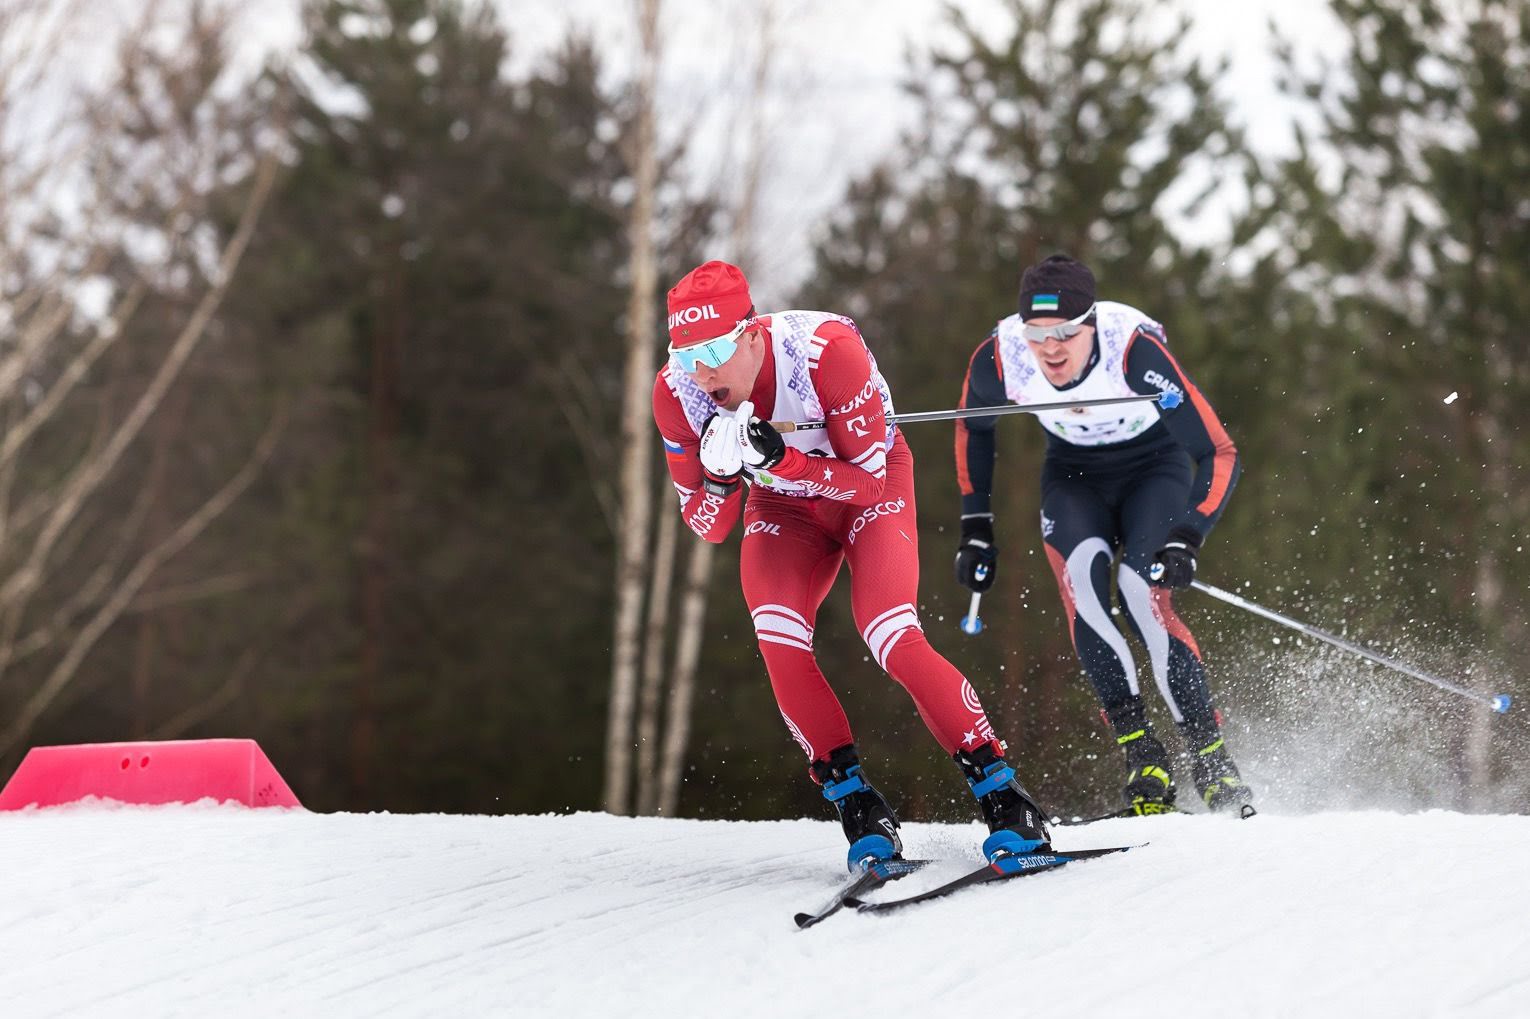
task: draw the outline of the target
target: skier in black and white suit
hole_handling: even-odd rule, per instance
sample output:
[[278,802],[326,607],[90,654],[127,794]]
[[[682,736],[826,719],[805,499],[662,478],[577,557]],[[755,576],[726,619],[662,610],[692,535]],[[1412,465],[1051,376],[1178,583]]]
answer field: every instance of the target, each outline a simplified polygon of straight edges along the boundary
[[[1133,655],[1109,611],[1113,560],[1121,606],[1131,630],[1146,648],[1153,678],[1185,740],[1198,792],[1212,809],[1239,808],[1252,799],[1225,745],[1197,643],[1173,607],[1173,591],[1192,583],[1199,549],[1223,511],[1240,473],[1238,452],[1212,407],[1168,351],[1162,326],[1134,307],[1095,299],[1095,279],[1085,264],[1057,254],[1024,272],[1018,313],[1001,320],[971,357],[960,406],[979,407],[1176,392],[1184,400],[1172,411],[1150,403],[1036,412],[1049,440],[1042,473],[1041,525],[1044,545],[1069,616],[1073,643],[1128,762],[1125,802],[1135,814],[1170,810],[1176,793],[1171,759],[1146,717]],[[956,465],[962,496],[961,541],[956,559],[957,580],[972,591],[987,591],[994,582],[997,559],[991,504],[996,418],[972,418],[956,423]]]

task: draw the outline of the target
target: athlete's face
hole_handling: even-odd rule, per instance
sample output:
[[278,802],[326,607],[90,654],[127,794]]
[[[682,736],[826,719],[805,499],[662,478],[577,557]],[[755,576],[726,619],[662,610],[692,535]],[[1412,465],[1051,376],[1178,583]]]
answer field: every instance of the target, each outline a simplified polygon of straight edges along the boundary
[[739,337],[734,354],[718,368],[698,361],[695,370],[686,374],[720,407],[732,411],[749,397],[762,366],[764,355],[764,329],[753,325]]
[[[1059,387],[1073,382],[1080,376],[1087,364],[1092,353],[1095,331],[1094,326],[1083,326],[1071,337],[1061,339],[1051,333],[1043,341],[1026,340],[1048,382]],[[1040,318],[1027,320],[1026,326],[1046,327],[1061,325],[1069,321],[1061,318]]]

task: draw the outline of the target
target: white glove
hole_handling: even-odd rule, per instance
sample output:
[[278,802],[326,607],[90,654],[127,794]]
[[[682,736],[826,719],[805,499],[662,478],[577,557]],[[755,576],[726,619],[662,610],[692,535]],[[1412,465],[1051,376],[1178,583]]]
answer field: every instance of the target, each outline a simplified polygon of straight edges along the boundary
[[742,453],[735,433],[733,416],[724,410],[713,415],[708,421],[702,433],[700,447],[700,458],[705,472],[715,480],[725,482],[735,480],[743,468]]
[[755,417],[752,402],[745,400],[735,412],[733,420],[736,432],[738,446],[743,463],[752,468],[770,470],[779,464],[785,456],[786,450],[784,441],[770,424]]

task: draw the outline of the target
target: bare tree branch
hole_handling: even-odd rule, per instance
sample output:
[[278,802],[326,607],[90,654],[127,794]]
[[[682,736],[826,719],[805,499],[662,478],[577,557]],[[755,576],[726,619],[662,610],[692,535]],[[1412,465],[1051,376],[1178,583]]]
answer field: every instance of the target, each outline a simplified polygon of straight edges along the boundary
[[[38,402],[21,421],[9,430],[0,448],[0,466],[8,465],[26,442],[57,410],[67,396],[86,375],[95,362],[116,341],[125,325],[136,311],[147,290],[146,284],[138,280],[115,308],[109,321],[98,324],[93,340],[79,351],[43,399]],[[0,377],[0,398],[4,397],[5,380]]]
[[242,654],[224,682],[205,700],[180,712],[149,733],[147,738],[153,740],[175,739],[214,716],[237,697],[260,657],[252,647]]
[[[120,562],[119,555],[97,566],[88,579],[47,622],[18,640],[10,632],[0,648],[0,672],[51,646],[73,625],[75,620],[107,590]],[[250,589],[259,579],[249,574],[233,574],[169,588],[139,597],[124,614],[138,614],[222,596]],[[128,544],[123,540],[117,546],[124,550]],[[137,528],[125,526],[124,531],[130,532]]]
[[39,534],[28,559],[0,588],[0,608],[29,595],[41,581],[42,569],[58,537],[78,513],[86,497],[100,485],[159,404],[204,335],[207,324],[222,301],[255,228],[279,170],[276,158],[269,156],[262,161],[238,227],[222,253],[217,281],[205,294],[143,394],[101,452],[84,463],[71,478]]
[[7,754],[25,740],[35,722],[74,677],[85,658],[100,638],[124,612],[147,581],[162,564],[197,538],[208,525],[226,510],[254,480],[273,450],[285,424],[285,414],[280,412],[275,415],[248,462],[217,492],[158,545],[145,554],[121,582],[108,600],[80,632],[41,686],[26,702],[0,737],[0,756]]
[[245,572],[207,578],[194,582],[162,589],[136,599],[126,610],[127,614],[144,613],[224,596],[249,590],[254,587],[260,578],[253,574]]
[[0,635],[0,676],[16,663],[53,645],[60,635],[68,631],[76,619],[106,591],[115,572],[116,562],[103,562],[92,571],[90,577],[77,589],[64,606],[55,611],[45,623],[18,640],[17,635],[21,621],[21,612],[7,612]]
[[659,795],[658,769],[660,734],[660,711],[665,685],[665,639],[669,629],[671,602],[680,516],[674,512],[659,513],[658,534],[653,554],[646,633],[638,711],[637,740],[637,814],[651,815],[657,812]]
[[604,437],[596,433],[593,423],[599,420],[598,408],[594,406],[592,397],[585,395],[597,389],[583,364],[570,353],[559,359],[559,370],[554,370],[538,360],[539,355],[531,342],[521,335],[512,333],[512,338],[525,354],[539,382],[560,395],[555,402],[569,430],[581,447],[592,491],[613,534],[618,528],[619,512],[609,470],[603,476],[596,464],[609,464],[610,457]]
[[[0,620],[0,678],[18,660],[51,646],[55,639],[70,628],[76,619],[106,591],[126,556],[132,539],[146,519],[153,495],[145,486],[136,493],[131,509],[125,516],[113,551],[96,564],[87,580],[54,612],[46,623],[18,641],[18,636],[29,600],[21,599],[4,608]],[[26,507],[20,517],[25,526],[49,509],[55,492],[43,493]],[[86,528],[74,528],[56,548],[56,559],[67,560],[74,545],[85,539]],[[11,460],[2,464],[7,470],[15,461]],[[99,441],[91,448],[99,448]]]

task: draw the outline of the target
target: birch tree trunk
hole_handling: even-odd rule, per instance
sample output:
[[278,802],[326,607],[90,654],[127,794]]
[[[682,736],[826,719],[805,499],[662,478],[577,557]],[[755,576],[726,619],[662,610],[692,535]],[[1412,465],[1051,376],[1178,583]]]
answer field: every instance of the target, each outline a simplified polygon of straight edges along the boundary
[[653,225],[658,168],[655,111],[655,93],[660,54],[658,27],[661,0],[638,0],[637,12],[640,52],[637,85],[637,123],[633,154],[635,191],[629,228],[631,292],[627,313],[627,342],[621,420],[620,515],[617,545],[614,628],[603,803],[607,811],[620,814],[630,811],[634,704],[638,674],[644,587],[649,564],[648,542],[651,518],[652,435],[650,394],[654,369],[656,264]]
[[[715,557],[713,544],[695,540],[681,599],[673,677],[660,766],[657,814],[675,816],[690,732],[692,708]],[[743,170],[729,246],[733,258],[747,262],[754,245],[768,131],[762,123],[776,23],[776,5],[768,3],[762,7],[760,27],[754,38],[755,51],[749,90],[745,98]]]
[[659,515],[657,541],[655,546],[649,595],[648,620],[637,733],[637,758],[638,780],[637,813],[651,816],[657,809],[659,776],[657,770],[660,710],[665,676],[665,654],[676,553],[679,513],[662,511]]
[[691,726],[692,707],[715,554],[713,543],[695,540],[681,599],[673,681],[660,766],[659,791],[656,814],[675,817]]

